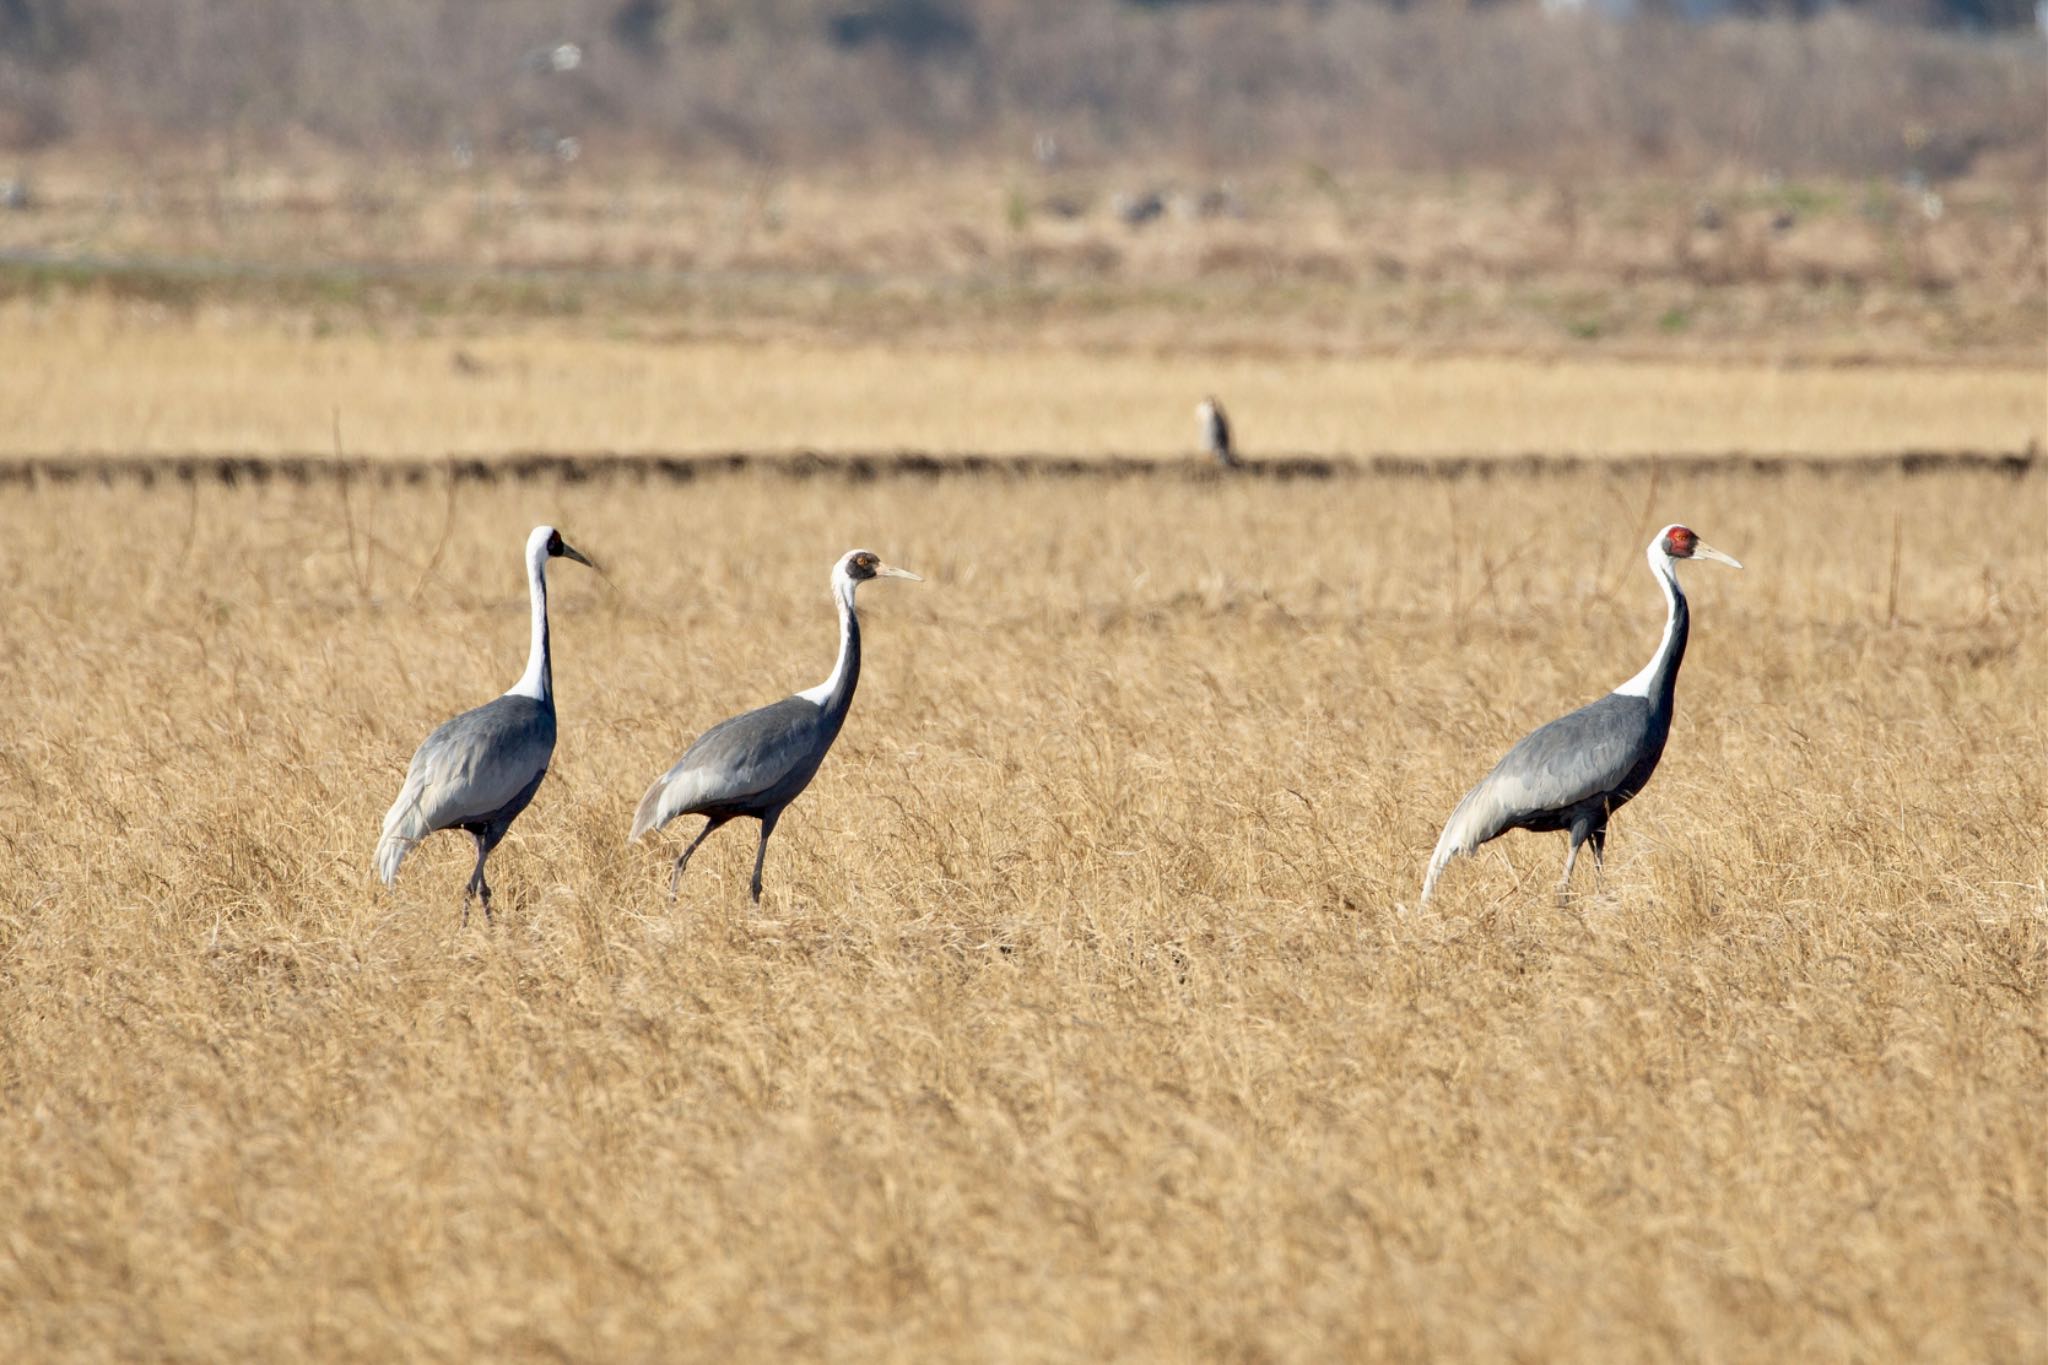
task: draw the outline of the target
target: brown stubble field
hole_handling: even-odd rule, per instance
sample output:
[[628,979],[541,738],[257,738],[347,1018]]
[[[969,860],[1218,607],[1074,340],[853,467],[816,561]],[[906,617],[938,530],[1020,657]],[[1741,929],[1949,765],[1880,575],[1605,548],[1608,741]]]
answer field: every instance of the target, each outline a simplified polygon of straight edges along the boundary
[[[2048,1210],[2044,705],[2048,571],[2038,537],[2041,476],[1614,473],[1477,479],[722,479],[401,487],[10,486],[0,501],[13,587],[0,604],[0,886],[0,1352],[11,1358],[1226,1357],[2021,1359],[2040,1356]],[[1413,900],[1438,820],[1508,741],[1635,671],[1655,643],[1661,603],[1640,559],[1651,527],[1681,517],[1749,566],[1685,570],[1697,617],[1671,748],[1651,789],[1617,818],[1606,874],[1565,909],[1550,900],[1562,839],[1514,835],[1455,868],[1427,910]],[[752,831],[734,825],[700,851],[677,907],[662,900],[663,853],[621,843],[638,792],[708,722],[823,678],[833,646],[826,568],[859,543],[928,576],[866,590],[867,666],[848,732],[776,837],[761,911],[745,904]],[[526,648],[517,546],[537,520],[556,521],[609,575],[557,563],[553,601],[562,741],[542,792],[493,860],[499,923],[456,925],[464,841],[431,839],[386,893],[367,864],[411,747],[439,720],[510,685]]]

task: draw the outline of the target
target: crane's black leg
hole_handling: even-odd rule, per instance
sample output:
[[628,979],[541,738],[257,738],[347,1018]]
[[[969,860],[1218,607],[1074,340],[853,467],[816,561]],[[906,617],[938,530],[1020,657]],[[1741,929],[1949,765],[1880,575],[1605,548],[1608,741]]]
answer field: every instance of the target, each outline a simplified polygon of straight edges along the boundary
[[480,887],[484,887],[483,892],[486,915],[489,915],[489,893],[483,882],[484,861],[488,853],[488,848],[482,835],[471,831],[477,847],[477,860],[470,879],[465,886],[461,923],[465,928],[468,922],[470,902]]
[[1604,845],[1607,834],[1607,828],[1604,822],[1590,832],[1589,839],[1595,860],[1596,874],[1596,891],[1599,885],[1599,874],[1604,868]]
[[1566,862],[1556,895],[1558,905],[1563,906],[1569,902],[1571,878],[1581,845],[1587,841],[1591,834],[1591,826],[1589,821],[1582,819],[1574,822],[1570,830],[1570,845]]
[[479,856],[476,872],[476,882],[485,918],[487,924],[493,924],[492,892],[485,877],[485,860],[505,835],[506,827],[496,827],[479,836]]
[[779,819],[781,812],[777,810],[761,817],[761,827],[759,845],[751,885],[751,897],[754,904],[758,906],[762,892],[762,878],[767,842]]
[[669,898],[672,903],[676,897],[680,879],[692,854],[715,831],[726,821],[717,817],[708,817],[707,822],[699,834],[675,860],[669,884]]

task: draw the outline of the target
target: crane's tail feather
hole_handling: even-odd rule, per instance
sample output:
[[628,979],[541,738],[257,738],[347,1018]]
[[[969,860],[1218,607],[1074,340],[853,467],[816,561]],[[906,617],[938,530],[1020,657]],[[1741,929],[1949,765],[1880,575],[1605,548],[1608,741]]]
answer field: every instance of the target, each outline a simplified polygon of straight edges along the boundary
[[636,842],[648,833],[665,825],[675,812],[663,810],[663,799],[670,785],[665,775],[653,783],[648,789],[637,806],[628,842]]
[[376,873],[386,886],[393,885],[401,863],[407,855],[431,830],[420,803],[422,785],[409,777],[398,798],[386,815],[373,862]]
[[1443,870],[1456,857],[1469,854],[1503,831],[1495,814],[1481,798],[1488,784],[1483,781],[1462,798],[1443,828],[1428,865],[1420,898],[1423,903],[1428,901]]

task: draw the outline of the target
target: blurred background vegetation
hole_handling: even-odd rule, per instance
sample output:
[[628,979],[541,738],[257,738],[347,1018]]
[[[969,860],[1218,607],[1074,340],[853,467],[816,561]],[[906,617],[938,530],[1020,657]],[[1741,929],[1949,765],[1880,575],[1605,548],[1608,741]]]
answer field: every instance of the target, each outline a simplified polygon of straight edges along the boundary
[[2042,38],[2032,0],[1600,0],[1085,0],[1054,6],[1020,0],[315,0],[0,0],[0,156],[76,148],[143,155],[192,144],[260,157],[314,153],[423,158],[464,167],[510,159],[709,158],[780,167],[990,156],[1072,165],[1148,156],[1222,170],[1287,157],[1347,171],[1692,174],[1710,171],[2040,180],[2048,171]]

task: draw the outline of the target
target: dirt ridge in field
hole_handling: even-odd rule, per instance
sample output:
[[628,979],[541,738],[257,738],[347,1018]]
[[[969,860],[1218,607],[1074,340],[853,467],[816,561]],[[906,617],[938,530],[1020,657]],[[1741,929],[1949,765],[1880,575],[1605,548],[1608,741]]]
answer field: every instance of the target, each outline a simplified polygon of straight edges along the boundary
[[1419,478],[1449,480],[1506,476],[1572,476],[1587,472],[1774,475],[1800,473],[1848,476],[1984,473],[2023,479],[2042,462],[2037,445],[2011,451],[1910,450],[1859,456],[1730,452],[1719,454],[1590,456],[1553,454],[1429,456],[1380,454],[1283,456],[1246,461],[1231,470],[1183,457],[1116,455],[1089,457],[900,451],[837,455],[814,452],[737,451],[723,454],[631,455],[578,452],[514,452],[497,458],[408,456],[373,459],[245,454],[113,457],[50,456],[0,459],[0,486],[95,481],[103,484],[172,482],[221,485],[373,481],[382,486],[448,480],[456,483],[632,481],[682,483],[719,476],[765,475],[791,479],[836,478],[855,482],[890,478],[1127,479],[1151,478],[1195,482],[1265,479]]

